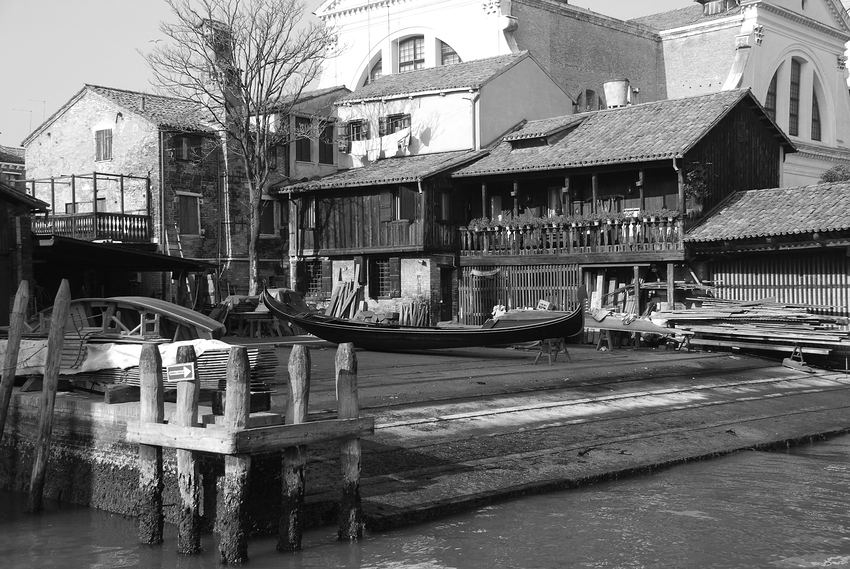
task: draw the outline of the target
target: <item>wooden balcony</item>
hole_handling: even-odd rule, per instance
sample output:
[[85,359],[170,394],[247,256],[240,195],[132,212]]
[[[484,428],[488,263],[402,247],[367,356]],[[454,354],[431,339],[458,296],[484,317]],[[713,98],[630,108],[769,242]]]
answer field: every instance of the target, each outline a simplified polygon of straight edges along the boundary
[[151,217],[147,215],[112,213],[107,212],[87,213],[33,216],[32,231],[36,234],[49,234],[87,241],[96,241],[105,240],[128,243],[150,243],[152,238]]
[[600,222],[583,225],[530,226],[514,228],[499,227],[475,230],[464,228],[460,229],[460,255],[464,257],[558,255],[567,256],[595,255],[646,254],[683,251],[683,225],[680,219],[635,220],[628,222]]

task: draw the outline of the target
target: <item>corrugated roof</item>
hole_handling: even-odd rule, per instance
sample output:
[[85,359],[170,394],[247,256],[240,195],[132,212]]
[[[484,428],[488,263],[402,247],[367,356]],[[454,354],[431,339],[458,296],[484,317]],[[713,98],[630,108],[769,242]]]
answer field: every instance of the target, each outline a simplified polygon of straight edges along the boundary
[[420,93],[480,88],[495,76],[529,56],[527,51],[489,58],[395,74],[384,75],[337,101],[338,103],[383,98]]
[[704,242],[747,239],[763,237],[800,234],[813,232],[850,230],[850,182],[839,182],[792,188],[779,188],[739,191],[727,197],[711,211],[709,216],[689,231],[685,238],[686,242]]
[[653,14],[629,20],[630,23],[637,23],[651,28],[658,31],[670,30],[706,22],[713,20],[740,15],[741,13],[741,8],[737,7],[722,13],[711,15],[704,15],[702,6],[696,3],[691,6],[657,14]]
[[0,162],[24,165],[25,161],[25,149],[21,147],[12,147],[0,145]]
[[367,166],[342,170],[319,179],[290,185],[277,189],[281,193],[393,184],[415,183],[463,163],[482,154],[481,152],[464,150],[459,151],[390,158],[375,161]]
[[198,131],[213,131],[211,117],[202,107],[190,101],[183,99],[158,95],[92,85],[86,85],[87,89],[112,101],[116,104],[145,118],[157,126],[179,129]]
[[[463,177],[582,167],[595,165],[645,162],[681,157],[736,105],[747,99],[754,106],[759,105],[749,91],[742,89],[680,99],[665,100],[620,108],[573,115],[573,120],[582,120],[581,124],[562,138],[548,145],[526,148],[512,148],[510,141],[503,141],[486,157],[455,172],[452,177]],[[556,123],[553,118],[540,121],[530,121],[510,137],[517,138],[528,132],[544,132]],[[777,129],[776,134],[791,152],[795,148],[783,133]],[[563,124],[571,124],[565,117]]]

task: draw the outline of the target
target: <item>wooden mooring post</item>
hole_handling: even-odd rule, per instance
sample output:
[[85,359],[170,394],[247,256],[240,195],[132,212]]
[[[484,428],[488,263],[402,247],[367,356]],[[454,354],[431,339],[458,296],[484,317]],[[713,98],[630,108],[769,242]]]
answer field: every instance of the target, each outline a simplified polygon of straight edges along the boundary
[[[201,501],[198,466],[193,451],[177,448],[177,481],[179,500],[177,543],[178,553],[188,554],[201,552],[201,519],[200,515]],[[198,424],[198,406],[200,395],[200,382],[196,372],[189,381],[180,381],[177,385],[177,402],[174,421],[176,425],[195,428]],[[176,363],[194,365],[196,358],[194,348],[190,346],[179,346],[177,353]]]
[[[343,540],[359,540],[362,536],[362,514],[360,490],[361,447],[359,438],[349,438],[341,441],[340,454],[342,481],[342,491],[340,503],[338,539]],[[359,406],[357,388],[357,362],[352,343],[339,344],[335,362],[336,374],[336,387],[338,403],[338,419],[353,419],[359,417]]]
[[39,431],[34,455],[29,497],[28,510],[34,512],[41,511],[47,464],[49,454],[56,394],[58,389],[58,380],[61,363],[61,353],[64,342],[66,321],[69,315],[71,295],[68,281],[63,278],[54,302],[51,318],[51,324],[48,338],[47,357],[45,366],[40,407]]
[[27,306],[29,302],[29,288],[28,281],[24,280],[19,285],[16,295],[10,320],[10,324],[3,366],[0,376],[0,441],[2,439],[12,393],[16,371]]
[[[283,449],[282,480],[283,485],[280,523],[277,547],[278,551],[293,551],[301,548],[301,541],[303,533],[303,506],[305,486],[306,446],[299,445]],[[309,348],[302,345],[294,345],[291,352],[288,367],[288,397],[285,418],[286,424],[300,424],[306,422],[309,396],[311,361]]]
[[[162,447],[142,444],[139,447],[139,539],[142,544],[157,544],[163,541],[164,518],[162,496],[164,486],[163,477],[163,464]],[[147,344],[142,347],[140,359],[140,422],[161,424],[164,420],[164,389],[162,371],[162,359],[157,344]]]
[[[197,397],[194,398],[192,420],[165,424],[144,420],[127,424],[127,442],[146,446],[178,448],[178,483],[181,495],[189,497],[189,505],[181,501],[180,526],[178,530],[178,552],[186,552],[181,547],[194,544],[194,533],[181,541],[183,519],[196,503],[191,500],[197,495],[197,478],[191,486],[183,477],[195,471],[187,464],[181,467],[179,453],[201,452],[224,455],[225,475],[221,512],[225,519],[219,520],[221,562],[240,563],[248,559],[248,536],[247,509],[251,454],[283,451],[283,512],[279,526],[278,549],[288,551],[300,548],[303,528],[303,503],[307,445],[337,440],[343,442],[343,512],[339,534],[344,539],[356,539],[362,536],[362,514],[360,510],[360,447],[358,438],[374,433],[374,418],[359,418],[356,383],[356,360],[352,344],[342,344],[338,351],[337,387],[340,399],[339,417],[333,420],[307,421],[310,369],[309,349],[294,345],[289,364],[291,394],[284,424],[252,427],[250,413],[250,372],[245,347],[231,348],[228,369],[224,424],[197,425]],[[154,406],[155,390],[142,389],[142,406]],[[178,407],[185,406],[193,389],[184,389],[182,400],[178,384]],[[187,361],[189,357],[178,350],[178,361]],[[199,531],[195,525],[190,531]]]

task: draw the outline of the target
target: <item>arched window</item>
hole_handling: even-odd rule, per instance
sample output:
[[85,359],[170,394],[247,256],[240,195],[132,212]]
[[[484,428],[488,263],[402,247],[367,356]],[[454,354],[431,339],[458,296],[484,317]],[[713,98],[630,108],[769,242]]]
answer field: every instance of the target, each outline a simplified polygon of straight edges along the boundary
[[368,82],[370,83],[378,78],[382,76],[382,59],[378,59],[378,61],[374,65],[370,71],[369,76]]
[[789,96],[789,118],[788,133],[793,136],[799,136],[800,91],[801,75],[801,65],[800,61],[792,58],[791,65],[790,89]]
[[821,131],[821,125],[819,105],[816,90],[813,88],[812,99],[812,114],[811,135],[811,139],[814,140],[820,141],[822,136]]
[[398,47],[399,72],[411,71],[424,68],[424,36],[415,36],[399,42]]
[[766,113],[772,120],[776,121],[777,91],[777,82],[778,70],[774,75],[769,85],[764,104]]
[[441,41],[441,65],[449,65],[459,63],[463,62],[460,57],[452,47],[446,43]]

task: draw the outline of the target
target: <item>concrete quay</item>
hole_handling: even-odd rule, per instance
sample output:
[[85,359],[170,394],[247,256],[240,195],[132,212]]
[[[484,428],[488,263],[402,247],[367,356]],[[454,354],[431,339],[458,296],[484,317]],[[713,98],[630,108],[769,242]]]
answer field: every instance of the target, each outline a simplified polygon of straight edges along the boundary
[[[819,370],[812,374],[784,367],[779,362],[740,354],[672,351],[649,348],[597,351],[590,345],[569,345],[570,363],[562,353],[550,366],[545,355],[534,365],[536,352],[522,349],[474,348],[398,354],[357,350],[361,415],[376,418],[375,436],[363,439],[361,490],[366,528],[375,531],[425,521],[528,494],[566,489],[740,451],[777,449],[850,432],[850,376],[842,372]],[[279,371],[272,400],[273,410],[283,412],[286,401],[286,366],[293,341],[311,345],[312,373],[310,399],[311,419],[334,414],[334,344],[300,338],[268,339],[227,338],[237,344],[273,343],[279,355]],[[310,525],[333,523],[339,470],[337,447],[325,445],[308,449],[307,496]]]

